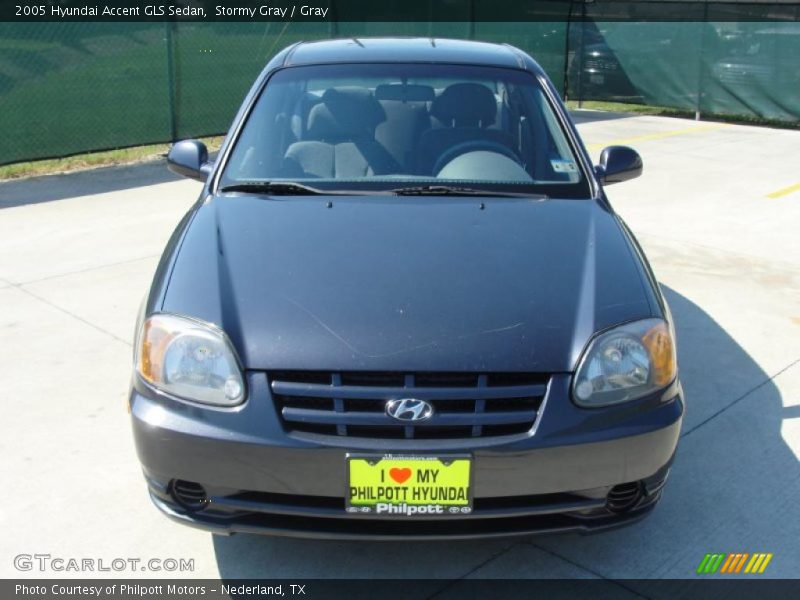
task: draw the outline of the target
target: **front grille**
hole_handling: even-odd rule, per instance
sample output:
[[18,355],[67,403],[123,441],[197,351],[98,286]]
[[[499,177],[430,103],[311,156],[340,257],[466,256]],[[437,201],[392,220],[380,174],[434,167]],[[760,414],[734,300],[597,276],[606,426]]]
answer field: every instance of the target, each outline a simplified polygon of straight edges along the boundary
[[[282,422],[287,431],[341,437],[418,440],[500,437],[524,434],[532,430],[546,392],[549,376],[535,373],[469,373],[327,372],[293,371],[268,373],[273,398]],[[387,401],[405,398],[424,400],[434,407],[433,416],[423,421],[400,421],[386,414],[385,409]]]

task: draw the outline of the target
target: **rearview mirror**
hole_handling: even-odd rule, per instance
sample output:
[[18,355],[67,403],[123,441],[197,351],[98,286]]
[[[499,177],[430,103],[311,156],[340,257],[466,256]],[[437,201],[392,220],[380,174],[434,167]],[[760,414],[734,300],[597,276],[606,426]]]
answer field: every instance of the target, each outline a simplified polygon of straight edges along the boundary
[[595,173],[601,184],[606,185],[626,181],[642,175],[643,165],[640,155],[636,151],[629,147],[625,146],[608,146],[602,152],[600,158],[600,164],[595,167]]
[[211,165],[208,161],[208,152],[205,144],[197,140],[185,140],[175,143],[171,148],[167,157],[168,168],[174,173],[200,181],[205,182],[211,171]]

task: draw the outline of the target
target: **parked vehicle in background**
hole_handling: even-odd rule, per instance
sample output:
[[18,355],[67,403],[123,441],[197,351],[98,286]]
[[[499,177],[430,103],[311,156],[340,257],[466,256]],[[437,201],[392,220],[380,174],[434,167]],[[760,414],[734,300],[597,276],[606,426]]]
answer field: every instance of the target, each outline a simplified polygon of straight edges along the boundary
[[719,112],[735,114],[741,112],[741,106],[758,107],[758,111],[773,118],[793,121],[800,108],[800,67],[796,60],[797,50],[800,46],[800,28],[787,28],[779,24],[752,31],[740,31],[720,32],[717,53],[722,56],[710,65],[708,86],[715,103],[709,109]]

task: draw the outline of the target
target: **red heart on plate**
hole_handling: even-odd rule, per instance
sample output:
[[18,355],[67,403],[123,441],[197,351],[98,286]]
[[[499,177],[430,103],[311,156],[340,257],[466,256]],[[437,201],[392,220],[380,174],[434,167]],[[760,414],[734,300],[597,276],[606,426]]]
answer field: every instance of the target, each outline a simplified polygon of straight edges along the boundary
[[411,477],[412,472],[410,468],[391,468],[389,471],[389,476],[399,484],[402,484],[406,481]]

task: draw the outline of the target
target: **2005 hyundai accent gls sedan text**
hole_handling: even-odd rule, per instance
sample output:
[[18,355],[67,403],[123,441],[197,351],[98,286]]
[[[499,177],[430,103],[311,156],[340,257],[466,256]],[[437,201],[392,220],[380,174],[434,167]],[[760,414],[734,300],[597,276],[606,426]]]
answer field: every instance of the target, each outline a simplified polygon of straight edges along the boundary
[[283,50],[267,66],[245,100],[213,165],[201,142],[175,143],[167,159],[172,170],[205,182],[202,193],[170,239],[139,317],[130,405],[136,446],[154,504],[174,520],[218,533],[248,532],[315,537],[432,539],[601,530],[630,523],[648,514],[659,500],[677,444],[683,412],[671,315],[639,245],[609,204],[602,186],[640,175],[643,166],[636,152],[620,145],[607,148],[594,168],[553,85],[530,56],[510,46],[437,39],[366,39],[300,43]]

